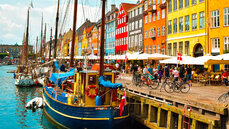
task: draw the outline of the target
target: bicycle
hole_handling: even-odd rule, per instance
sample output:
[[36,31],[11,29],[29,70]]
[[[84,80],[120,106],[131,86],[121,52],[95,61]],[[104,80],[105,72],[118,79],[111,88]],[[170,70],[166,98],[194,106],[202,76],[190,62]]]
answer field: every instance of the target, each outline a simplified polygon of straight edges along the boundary
[[138,73],[134,73],[132,79],[132,83],[136,86],[138,86],[139,76],[139,74]]
[[163,87],[167,93],[172,93],[173,92],[173,88],[172,83],[167,81],[169,78],[165,78],[165,80],[162,84],[160,90],[161,93],[162,89]]
[[187,93],[190,89],[190,84],[184,81],[180,82],[173,81],[172,83],[173,89],[173,91],[178,92],[176,93],[182,92],[183,93]]
[[144,84],[149,87],[153,89],[157,89],[159,87],[159,83],[158,79],[155,79],[154,76],[150,75],[149,76],[145,75],[142,75],[144,76],[140,79],[139,80],[138,84],[140,87]]
[[222,95],[219,96],[221,97],[218,97],[218,104],[221,100],[224,104],[225,103],[229,96],[229,91],[227,91],[227,92],[222,94]]

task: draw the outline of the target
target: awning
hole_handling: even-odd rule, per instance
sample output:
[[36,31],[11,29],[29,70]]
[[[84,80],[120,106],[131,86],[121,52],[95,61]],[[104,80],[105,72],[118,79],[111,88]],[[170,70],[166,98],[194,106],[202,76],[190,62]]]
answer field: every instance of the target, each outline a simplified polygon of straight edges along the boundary
[[50,80],[54,83],[60,85],[63,81],[67,79],[68,77],[76,75],[75,74],[74,69],[70,70],[69,72],[61,73],[52,73]]

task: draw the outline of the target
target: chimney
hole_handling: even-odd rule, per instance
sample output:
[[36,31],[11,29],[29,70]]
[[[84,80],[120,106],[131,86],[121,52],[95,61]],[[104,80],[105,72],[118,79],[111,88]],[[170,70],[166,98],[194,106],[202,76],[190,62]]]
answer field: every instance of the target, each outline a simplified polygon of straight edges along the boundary
[[116,5],[114,4],[112,4],[111,7],[111,11],[114,11],[116,9]]

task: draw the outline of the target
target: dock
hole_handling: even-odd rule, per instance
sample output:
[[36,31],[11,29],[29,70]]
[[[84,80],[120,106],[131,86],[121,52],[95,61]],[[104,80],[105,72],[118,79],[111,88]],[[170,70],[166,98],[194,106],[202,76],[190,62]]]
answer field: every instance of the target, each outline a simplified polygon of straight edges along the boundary
[[[205,86],[198,83],[194,83],[189,92],[185,94],[183,93],[168,93],[163,90],[160,93],[160,86],[158,89],[154,90],[147,86],[137,87],[131,83],[132,76],[123,75],[122,79],[115,81],[118,82],[123,83],[126,89],[127,100],[129,107],[130,115],[135,119],[146,126],[150,128],[157,129],[183,129],[183,124],[185,129],[188,129],[188,125],[190,125],[190,129],[223,129],[229,127],[228,122],[228,106],[226,103],[218,102],[218,97],[229,90],[229,87],[223,86],[219,86],[209,85]],[[121,97],[123,91],[119,91],[119,97]]]

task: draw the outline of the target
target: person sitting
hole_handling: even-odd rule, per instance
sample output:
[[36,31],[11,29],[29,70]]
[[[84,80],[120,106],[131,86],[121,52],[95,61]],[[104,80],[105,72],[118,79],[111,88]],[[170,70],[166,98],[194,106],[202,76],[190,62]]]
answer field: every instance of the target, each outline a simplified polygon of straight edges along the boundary
[[228,73],[226,69],[225,71],[222,75],[223,82],[225,82],[225,85],[228,86],[229,86],[228,81]]

